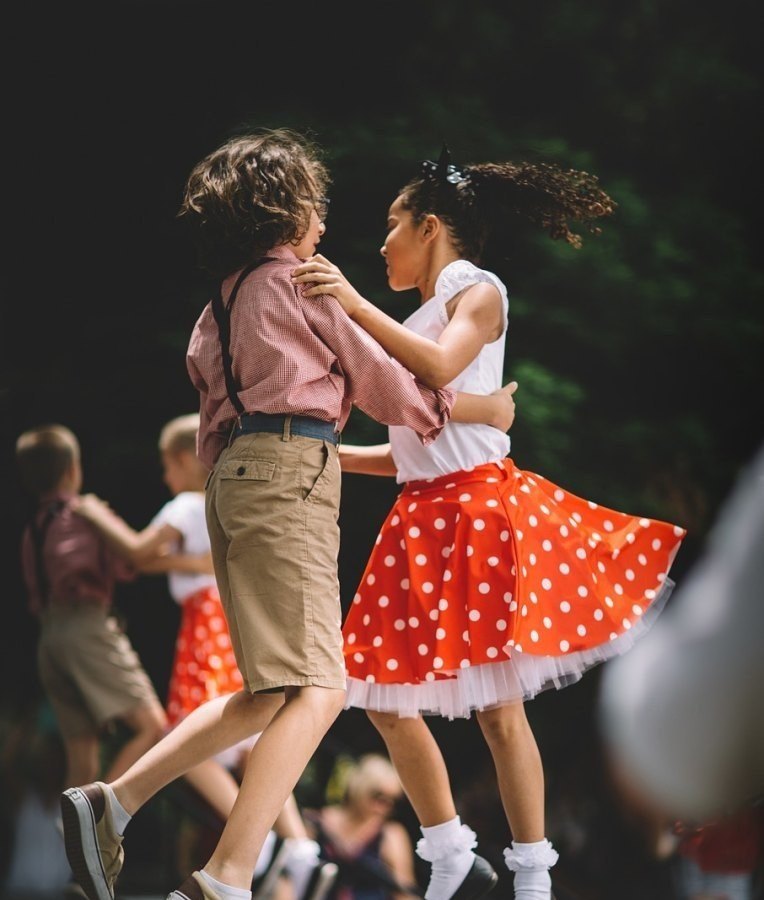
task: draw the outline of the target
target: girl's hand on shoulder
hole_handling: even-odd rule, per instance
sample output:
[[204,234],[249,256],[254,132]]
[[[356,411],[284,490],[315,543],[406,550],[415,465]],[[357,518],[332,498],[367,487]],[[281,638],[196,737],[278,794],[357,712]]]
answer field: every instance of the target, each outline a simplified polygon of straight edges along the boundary
[[338,267],[320,254],[316,254],[306,262],[295,268],[292,279],[293,284],[301,285],[300,289],[304,297],[310,297],[329,294],[337,299],[347,315],[352,318],[365,301],[350,283]]
[[96,521],[105,515],[113,515],[112,511],[108,504],[96,495],[91,493],[78,496],[73,499],[71,505],[74,512],[86,519],[92,521]]

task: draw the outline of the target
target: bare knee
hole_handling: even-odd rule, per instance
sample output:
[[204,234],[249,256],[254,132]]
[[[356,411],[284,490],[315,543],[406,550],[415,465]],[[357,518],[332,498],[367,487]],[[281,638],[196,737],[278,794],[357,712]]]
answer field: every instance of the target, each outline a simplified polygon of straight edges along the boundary
[[403,733],[408,733],[417,732],[427,727],[421,717],[400,717],[397,713],[381,712],[371,710],[367,710],[367,714],[370,720],[375,727],[384,738]]
[[309,704],[315,716],[328,726],[335,720],[344,707],[346,691],[342,689],[325,688],[311,685],[312,686],[287,687],[285,693],[287,703],[299,702]]
[[152,703],[147,705],[136,708],[124,717],[124,721],[139,737],[156,744],[163,736],[167,727],[167,719],[164,711],[158,703]]
[[485,738],[489,745],[508,745],[515,741],[518,737],[527,735],[529,728],[523,704],[517,703],[490,710],[479,711],[476,713],[478,721]]

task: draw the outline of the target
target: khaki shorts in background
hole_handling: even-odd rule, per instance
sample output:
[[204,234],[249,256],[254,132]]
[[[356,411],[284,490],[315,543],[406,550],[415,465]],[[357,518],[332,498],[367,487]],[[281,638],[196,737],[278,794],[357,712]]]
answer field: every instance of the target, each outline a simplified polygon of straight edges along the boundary
[[238,665],[249,692],[292,686],[314,685],[344,690],[346,681],[342,650],[341,617],[338,576],[340,473],[337,449],[331,442],[295,435],[256,433],[240,436],[222,453],[210,477],[206,493],[206,510],[214,567]]
[[160,705],[155,690],[129,640],[109,612],[96,604],[82,604],[72,607],[54,603],[43,612],[40,639],[38,646],[38,667],[42,685],[53,707],[61,734],[65,739],[96,735],[107,722],[119,718],[142,706]]

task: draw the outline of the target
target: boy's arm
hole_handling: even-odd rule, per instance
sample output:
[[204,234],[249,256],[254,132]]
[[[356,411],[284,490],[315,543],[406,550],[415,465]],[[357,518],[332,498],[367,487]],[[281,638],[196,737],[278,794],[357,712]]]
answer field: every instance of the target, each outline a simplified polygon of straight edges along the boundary
[[180,532],[170,525],[149,526],[140,532],[133,529],[110,508],[103,500],[92,494],[77,497],[71,506],[77,514],[88,520],[102,535],[112,550],[138,568],[149,562],[165,555],[165,548],[167,544],[180,538]]
[[360,474],[384,476],[397,476],[397,469],[391,453],[391,445],[387,444],[364,446],[341,444],[339,448],[339,458],[342,471],[355,474]]

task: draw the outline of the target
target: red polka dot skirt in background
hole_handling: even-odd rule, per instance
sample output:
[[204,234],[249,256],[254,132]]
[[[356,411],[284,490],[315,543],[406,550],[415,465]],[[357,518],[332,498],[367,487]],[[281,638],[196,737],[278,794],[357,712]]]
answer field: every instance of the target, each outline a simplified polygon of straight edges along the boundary
[[348,680],[347,705],[414,716],[421,712],[456,717],[503,702],[530,698],[543,689],[564,686],[578,680],[587,668],[626,651],[649,626],[662,607],[673,585],[666,576],[686,530],[661,521],[626,515],[579,498],[538,475],[517,469],[509,459],[430,480],[407,483],[384,523],[342,629]]
[[173,727],[189,713],[205,702],[219,696],[235,692],[243,688],[243,679],[237,667],[227,625],[219,595],[215,588],[205,587],[183,601],[180,627],[176,643],[175,656],[168,694],[167,714],[169,727]]

